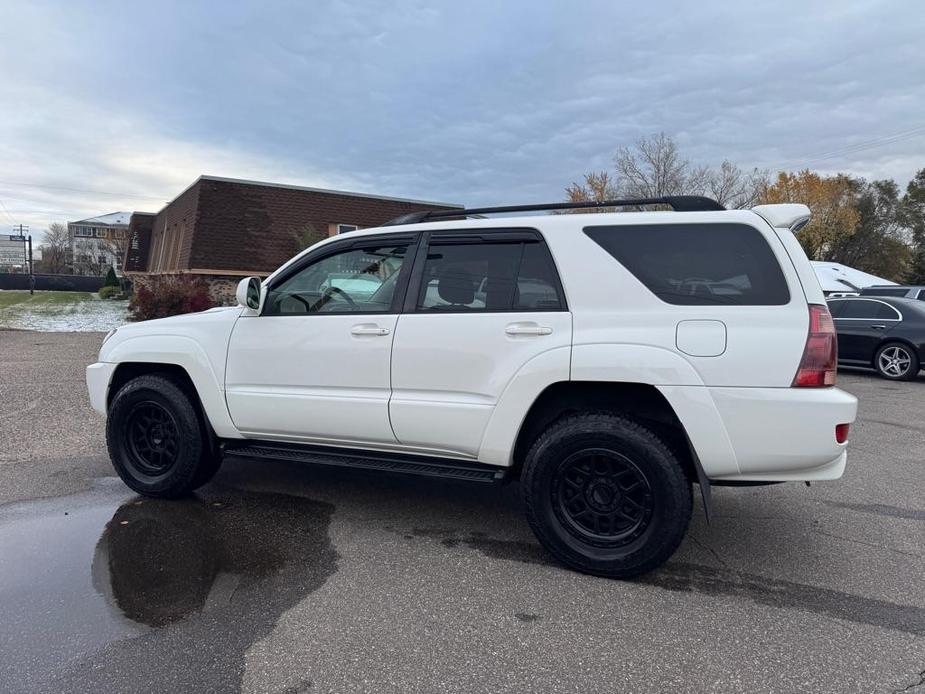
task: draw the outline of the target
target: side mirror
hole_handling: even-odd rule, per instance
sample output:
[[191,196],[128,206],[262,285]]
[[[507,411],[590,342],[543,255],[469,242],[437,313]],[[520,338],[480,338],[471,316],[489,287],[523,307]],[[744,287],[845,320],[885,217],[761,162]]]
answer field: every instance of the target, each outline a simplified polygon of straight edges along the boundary
[[236,293],[236,297],[238,304],[248,309],[255,311],[259,311],[261,306],[262,292],[262,284],[260,279],[256,277],[248,277],[241,280],[237,286]]

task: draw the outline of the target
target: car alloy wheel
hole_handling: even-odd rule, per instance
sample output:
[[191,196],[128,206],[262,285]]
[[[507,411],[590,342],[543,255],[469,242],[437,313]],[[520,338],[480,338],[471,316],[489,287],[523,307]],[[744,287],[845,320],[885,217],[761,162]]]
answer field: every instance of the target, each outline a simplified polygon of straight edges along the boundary
[[595,546],[613,548],[626,546],[645,532],[651,519],[653,510],[653,497],[649,482],[638,466],[625,456],[615,451],[602,448],[591,448],[576,452],[563,461],[556,472],[552,489],[554,510],[564,528],[578,539]]
[[908,373],[912,361],[911,356],[907,350],[900,346],[894,345],[885,349],[879,354],[878,361],[878,367],[881,372],[891,377],[900,378]]
[[179,450],[179,432],[173,416],[165,407],[155,401],[144,401],[135,405],[128,415],[125,429],[131,466],[140,474],[147,477],[157,477],[169,471],[176,461]]

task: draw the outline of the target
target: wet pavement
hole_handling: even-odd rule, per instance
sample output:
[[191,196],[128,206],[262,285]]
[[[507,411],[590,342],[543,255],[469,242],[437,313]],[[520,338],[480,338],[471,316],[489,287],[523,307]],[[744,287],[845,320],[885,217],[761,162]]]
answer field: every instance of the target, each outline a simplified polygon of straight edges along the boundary
[[669,565],[635,583],[586,577],[559,567],[537,544],[524,520],[516,485],[497,487],[391,477],[288,463],[239,460],[226,462],[214,483],[182,502],[140,499],[111,475],[102,440],[102,422],[92,417],[82,391],[82,366],[93,357],[99,337],[0,332],[0,692],[508,692],[539,691],[884,692],[925,690],[925,424],[925,381],[896,385],[859,372],[841,375],[842,385],[861,397],[861,420],[853,429],[848,473],[840,483],[715,490],[714,522],[707,526],[698,503],[689,536]]
[[[185,678],[192,670],[210,688],[233,692],[240,684],[247,647],[270,632],[281,614],[319,586],[336,570],[337,555],[326,532],[334,506],[297,497],[268,493],[245,493],[215,486],[194,498],[176,501],[144,499],[129,494],[117,478],[105,478],[91,492],[28,504],[14,504],[0,508],[0,556],[7,558],[0,579],[0,668],[9,691],[68,691],[79,682],[81,691],[150,691],[153,684],[167,685],[173,669]],[[222,649],[202,651],[202,646],[216,629],[223,631]],[[169,640],[160,637],[169,630]]]

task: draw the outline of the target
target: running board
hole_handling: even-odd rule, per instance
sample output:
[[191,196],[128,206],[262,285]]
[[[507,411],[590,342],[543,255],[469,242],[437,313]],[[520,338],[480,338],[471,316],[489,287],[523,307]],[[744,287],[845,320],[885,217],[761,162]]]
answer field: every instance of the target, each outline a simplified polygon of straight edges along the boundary
[[254,458],[293,461],[315,464],[423,476],[491,483],[505,480],[507,468],[451,459],[351,449],[260,441],[241,445],[226,442],[223,449],[224,455]]

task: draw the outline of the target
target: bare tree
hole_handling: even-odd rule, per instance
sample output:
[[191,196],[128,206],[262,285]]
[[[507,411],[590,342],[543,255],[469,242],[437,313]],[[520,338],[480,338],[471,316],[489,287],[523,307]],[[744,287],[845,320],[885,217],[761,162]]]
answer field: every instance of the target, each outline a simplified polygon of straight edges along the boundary
[[[110,230],[107,237],[99,240],[98,246],[102,252],[108,254],[117,260],[116,266],[120,268],[124,266],[129,240],[129,234],[127,230]],[[108,261],[106,266],[101,269],[104,271],[111,265]]]
[[97,238],[75,238],[73,258],[75,273],[90,276],[101,276],[110,265],[104,249]]
[[664,133],[659,133],[650,137],[644,137],[638,140],[633,148],[625,147],[619,150],[614,160],[617,175],[616,186],[620,194],[627,197],[659,197],[669,195],[689,194],[692,188],[702,185],[703,170],[692,171],[689,162],[681,157],[673,139]]
[[640,139],[631,147],[622,147],[614,157],[615,177],[611,178],[609,172],[593,172],[586,174],[584,184],[573,183],[565,189],[569,201],[597,200],[617,197],[634,198],[648,198],[675,195],[709,195],[728,208],[744,208],[756,205],[769,186],[768,172],[757,169],[744,171],[726,159],[717,170],[707,165],[693,165],[681,155],[676,144],[670,136],[662,132]]
[[42,252],[42,263],[49,273],[60,274],[68,272],[71,260],[68,230],[66,224],[55,222],[49,225],[44,235],[44,241],[41,246]]
[[735,209],[744,209],[749,208],[757,204],[770,184],[768,171],[755,168],[749,172],[744,171],[728,160],[724,160],[719,168],[715,170],[707,169],[705,184],[703,193],[711,196],[725,207]]

